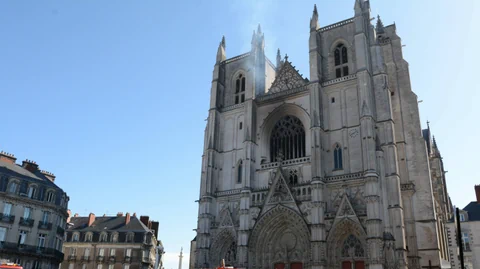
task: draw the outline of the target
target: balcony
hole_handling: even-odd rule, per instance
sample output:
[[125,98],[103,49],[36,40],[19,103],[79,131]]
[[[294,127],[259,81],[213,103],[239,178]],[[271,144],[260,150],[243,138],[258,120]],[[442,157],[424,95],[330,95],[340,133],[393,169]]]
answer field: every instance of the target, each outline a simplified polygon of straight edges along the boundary
[[33,227],[34,223],[34,220],[30,218],[26,218],[22,217],[20,219],[19,225],[22,226]]
[[90,262],[90,256],[82,256],[81,259],[82,262]]
[[14,220],[15,220],[15,216],[13,215],[9,215],[1,213],[0,214],[0,222],[9,223],[9,224],[13,224]]
[[65,231],[64,229],[59,226],[57,226],[56,233],[60,235],[64,235]]
[[114,263],[115,263],[116,259],[115,260],[115,256],[110,256],[109,258],[109,262]]
[[52,229],[52,223],[45,222],[41,221],[43,222],[39,222],[38,227],[39,229],[50,230]]
[[0,257],[3,253],[17,256],[26,255],[32,256],[36,256],[40,258],[50,258],[55,259],[56,262],[62,262],[64,258],[64,254],[56,249],[51,248],[47,248],[29,245],[18,245],[17,243],[3,242],[2,241],[0,251]]
[[97,256],[97,261],[99,262],[103,262],[105,258],[104,256]]
[[76,255],[69,255],[68,257],[68,261],[76,261]]
[[124,259],[125,264],[126,263],[130,263],[131,261],[131,257],[130,256],[126,256]]

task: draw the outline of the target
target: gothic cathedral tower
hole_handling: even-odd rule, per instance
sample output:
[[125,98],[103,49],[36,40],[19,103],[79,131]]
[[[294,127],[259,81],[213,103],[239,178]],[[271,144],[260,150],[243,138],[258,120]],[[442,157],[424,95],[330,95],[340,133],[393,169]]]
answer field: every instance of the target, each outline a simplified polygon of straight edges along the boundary
[[275,65],[264,54],[265,39],[260,27],[253,33],[250,52],[227,59],[225,38],[219,45],[214,68],[202,166],[197,234],[192,252],[195,268],[216,268],[224,258],[226,264],[238,268],[278,269],[363,268],[419,268],[430,265],[439,269],[443,258],[439,240],[441,232],[436,215],[428,155],[421,128],[416,95],[411,90],[408,66],[402,55],[402,44],[395,25],[384,26],[379,18],[375,27],[370,24],[369,1],[355,0],[354,17],[320,28],[316,6],[310,22],[309,52],[310,79],[302,77],[287,57],[282,58],[279,50]]

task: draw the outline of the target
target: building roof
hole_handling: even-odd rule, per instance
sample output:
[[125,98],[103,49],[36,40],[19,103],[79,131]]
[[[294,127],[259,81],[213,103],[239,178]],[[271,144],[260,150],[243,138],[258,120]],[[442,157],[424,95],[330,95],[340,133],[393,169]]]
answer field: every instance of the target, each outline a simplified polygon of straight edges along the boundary
[[31,172],[22,166],[15,163],[11,163],[0,161],[0,173],[2,173],[10,175],[18,178],[25,179],[32,181],[41,181],[43,184],[58,188],[59,188],[55,183],[51,181],[43,174],[38,170],[34,173]]
[[480,221],[480,203],[476,201],[471,201],[467,206],[463,208],[463,210],[468,212],[468,221]]
[[88,226],[89,217],[72,217],[70,220],[71,226],[66,230],[71,231],[81,231],[88,232],[86,231],[98,232],[107,231],[130,232],[145,232],[151,230],[146,226],[135,216],[131,216],[128,224],[126,224],[126,216],[107,216],[105,217],[96,217],[94,221],[91,226]]

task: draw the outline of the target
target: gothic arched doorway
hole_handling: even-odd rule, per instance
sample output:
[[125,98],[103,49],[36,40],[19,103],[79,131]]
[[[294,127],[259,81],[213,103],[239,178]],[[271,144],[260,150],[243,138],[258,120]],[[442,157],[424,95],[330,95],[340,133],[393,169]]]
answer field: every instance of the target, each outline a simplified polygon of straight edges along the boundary
[[349,219],[344,219],[337,223],[329,232],[327,243],[327,260],[329,268],[354,269],[365,269],[365,266],[367,258],[366,239],[366,233],[360,224]]
[[216,267],[221,264],[222,259],[224,259],[227,266],[236,266],[236,261],[237,251],[236,234],[234,230],[230,228],[225,228],[220,231],[216,236],[210,248],[210,264],[212,264]]
[[308,268],[310,259],[310,232],[303,218],[296,212],[284,206],[279,205],[265,213],[256,224],[252,232],[249,244],[249,268],[266,269],[299,269]]

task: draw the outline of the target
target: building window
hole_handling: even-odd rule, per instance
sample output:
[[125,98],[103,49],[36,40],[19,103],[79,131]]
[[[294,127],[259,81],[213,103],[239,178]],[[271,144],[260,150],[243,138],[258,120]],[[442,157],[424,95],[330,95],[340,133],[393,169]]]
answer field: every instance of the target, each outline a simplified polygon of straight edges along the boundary
[[343,168],[342,149],[340,148],[339,144],[336,144],[334,151],[334,170],[339,170],[343,169]]
[[49,218],[50,212],[46,211],[44,211],[42,219],[42,222],[45,224],[49,222]]
[[100,242],[107,242],[107,234],[106,233],[102,233],[100,236]]
[[242,130],[243,124],[241,121],[239,124],[239,129]]
[[16,181],[12,181],[9,186],[8,191],[8,192],[12,193],[16,193],[18,189],[18,183]]
[[85,237],[85,241],[87,242],[91,242],[92,241],[92,237],[93,237],[92,233],[87,233]]
[[23,218],[26,219],[24,220],[30,219],[31,213],[31,208],[27,207],[25,207],[24,212]]
[[47,193],[47,200],[45,201],[53,203],[55,199],[55,195],[54,195],[53,191],[51,191]]
[[243,170],[242,160],[240,160],[237,167],[237,183],[242,183],[242,168]]
[[6,203],[4,204],[4,208],[3,212],[4,216],[10,216],[12,210],[12,206],[14,206],[10,203]]
[[125,264],[124,267],[124,269],[129,269],[129,264]]
[[79,234],[78,233],[74,233],[73,236],[72,242],[73,241],[74,242],[78,242],[79,240]]
[[114,269],[114,264],[109,264],[108,269]]
[[289,183],[290,185],[294,185],[298,184],[298,179],[297,170],[293,169],[289,171]]
[[463,247],[464,251],[469,252],[471,251],[470,246],[470,241],[468,233],[462,233],[462,239]]
[[86,248],[84,252],[84,256],[89,257],[90,253],[90,248]]
[[459,215],[460,217],[460,221],[463,222],[465,221],[465,217],[463,213]]
[[116,250],[117,249],[110,249],[110,256],[115,256]]
[[75,248],[71,248],[71,249],[70,253],[71,251],[71,256],[76,256],[77,252],[77,249]]
[[18,242],[18,245],[24,245],[27,237],[27,231],[20,230]]
[[331,103],[335,103],[335,98],[333,96],[331,99]]
[[126,253],[125,256],[127,257],[131,257],[131,255],[132,249],[126,249]]
[[349,74],[348,65],[348,56],[347,49],[343,44],[339,44],[336,48],[334,54],[335,68],[336,78],[340,78],[341,77],[346,76]]
[[45,247],[46,239],[46,234],[39,234],[38,241],[38,245],[36,245],[40,248],[44,248]]
[[4,242],[6,238],[6,236],[7,228],[3,227],[0,227],[0,242]]
[[126,237],[126,242],[133,242],[133,235],[134,237],[133,233],[128,233]]
[[102,264],[98,264],[97,267],[97,269],[102,269]]
[[104,250],[105,249],[101,248],[99,250],[99,256],[102,257],[104,256]]
[[86,269],[86,266],[88,265],[84,264],[82,265],[82,269]]
[[302,123],[297,117],[293,116],[286,116],[278,121],[275,125],[272,131],[270,139],[270,156],[271,162],[280,161],[277,159],[285,160],[298,158],[305,157],[305,151],[306,147],[305,142],[305,132],[304,127]]
[[113,233],[111,236],[112,243],[113,242],[118,242],[118,234],[117,233]]
[[245,100],[245,78],[242,73],[237,78],[235,84],[235,104],[243,103]]
[[29,186],[28,189],[27,194],[29,198],[35,198],[36,196],[37,190],[35,186]]

